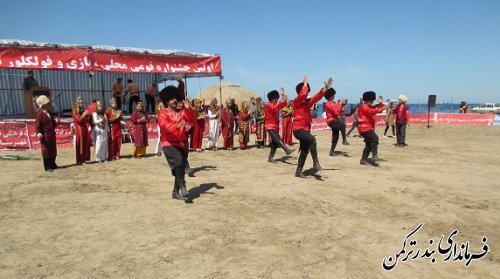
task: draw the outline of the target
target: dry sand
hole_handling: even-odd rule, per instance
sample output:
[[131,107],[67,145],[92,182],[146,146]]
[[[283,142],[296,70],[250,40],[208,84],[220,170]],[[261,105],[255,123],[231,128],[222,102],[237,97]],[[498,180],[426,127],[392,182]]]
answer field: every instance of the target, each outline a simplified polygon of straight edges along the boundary
[[[394,138],[381,138],[380,157],[384,159],[379,168],[360,166],[359,159],[363,144],[360,138],[350,138],[351,146],[339,145],[339,150],[347,152],[350,157],[328,157],[330,131],[316,132],[321,164],[325,170],[303,179],[294,178],[297,154],[273,164],[266,163],[269,148],[229,151],[190,153],[190,161],[196,176],[186,179],[195,199],[190,205],[170,198],[173,181],[164,157],[151,156],[140,160],[125,158],[119,161],[68,167],[51,173],[43,173],[41,161],[0,161],[0,278],[107,278],[409,278],[500,278],[500,155],[500,127],[484,126],[435,126],[429,129],[419,125],[408,128],[408,149],[393,147]],[[460,230],[454,240],[460,243],[470,241],[469,252],[479,253],[482,248],[482,238],[486,235],[490,253],[466,267],[463,261],[444,261],[444,256],[438,255],[434,264],[428,258],[401,262],[389,273],[382,268],[383,258],[399,252],[406,235],[421,222],[425,225],[413,236],[423,248],[436,246],[426,245],[431,238],[436,242],[442,234],[446,237],[455,229]],[[74,161],[74,149],[59,149],[58,165],[72,165]],[[3,153],[40,156],[40,151]],[[131,146],[125,144],[123,154],[130,154]],[[276,158],[280,159],[285,153],[279,149]],[[306,169],[313,165],[309,156]]]

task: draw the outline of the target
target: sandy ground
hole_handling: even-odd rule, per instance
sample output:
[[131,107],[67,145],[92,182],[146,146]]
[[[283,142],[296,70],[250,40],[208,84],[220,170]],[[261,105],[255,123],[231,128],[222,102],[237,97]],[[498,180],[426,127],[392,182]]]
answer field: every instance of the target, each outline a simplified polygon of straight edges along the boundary
[[[173,181],[164,157],[150,156],[141,160],[125,158],[115,162],[74,166],[74,149],[60,149],[57,163],[69,167],[50,173],[43,172],[41,161],[0,161],[0,278],[84,277],[89,278],[406,278],[500,278],[500,139],[500,127],[435,126],[429,129],[416,124],[408,129],[408,149],[394,148],[394,138],[381,138],[380,157],[384,159],[379,168],[360,166],[359,159],[363,144],[360,138],[350,138],[351,146],[339,145],[338,150],[347,152],[348,157],[328,157],[330,131],[315,132],[323,170],[304,179],[294,178],[297,154],[285,158],[282,149],[277,152],[278,164],[266,163],[269,148],[229,151],[190,152],[190,162],[195,171],[194,176],[187,179],[193,200],[187,203],[170,198]],[[382,268],[383,258],[400,252],[405,236],[421,223],[425,225],[412,237],[419,242],[414,248],[435,250],[441,234],[447,239],[454,229],[460,230],[453,240],[460,244],[469,240],[469,252],[479,254],[483,246],[482,238],[486,235],[489,252],[485,257],[472,261],[467,268],[464,260],[444,261],[445,256],[435,253],[436,263],[432,263],[430,258],[401,261],[389,273]],[[11,154],[41,156],[39,151],[27,152],[1,152]],[[130,154],[131,146],[125,144],[123,154]],[[313,166],[309,157],[305,168]],[[427,244],[433,238],[434,245]]]

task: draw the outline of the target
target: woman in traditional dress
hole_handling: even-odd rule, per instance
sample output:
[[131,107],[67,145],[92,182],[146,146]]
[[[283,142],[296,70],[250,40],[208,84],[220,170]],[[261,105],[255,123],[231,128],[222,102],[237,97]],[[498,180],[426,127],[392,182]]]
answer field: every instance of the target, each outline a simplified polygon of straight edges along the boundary
[[120,156],[121,145],[122,141],[122,131],[121,127],[122,115],[122,111],[117,108],[117,102],[115,98],[111,98],[110,103],[110,108],[106,111],[106,115],[109,123],[110,131],[108,141],[108,160],[114,160],[114,159],[118,160]]
[[207,144],[207,149],[217,150],[217,145],[219,134],[219,112],[218,102],[216,98],[215,97],[211,100],[210,105],[208,110],[209,124],[209,136]]
[[194,149],[199,152],[201,150],[203,138],[203,134],[205,126],[205,115],[201,99],[197,98],[193,100],[193,105],[195,110],[197,114],[197,120],[192,128],[191,137],[190,147]]
[[282,132],[282,138],[283,142],[287,145],[293,145],[292,137],[293,131],[292,121],[293,115],[293,110],[292,101],[289,101],[287,106],[286,106],[281,110],[282,120],[281,130]]
[[386,127],[384,131],[384,137],[387,137],[387,132],[391,126],[392,130],[392,137],[394,137],[396,135],[395,130],[395,113],[392,107],[392,102],[389,102],[388,104],[389,108],[386,112],[386,116],[385,121]]
[[89,124],[89,119],[90,115],[88,111],[84,109],[84,103],[82,98],[79,96],[73,104],[72,109],[72,117],[74,122],[75,136],[76,164],[82,164],[90,160],[90,147]]
[[222,110],[221,113],[221,130],[224,140],[224,146],[223,144],[224,149],[229,150],[233,150],[234,146],[234,117],[231,105],[231,100],[227,100],[226,105]]
[[157,130],[158,138],[156,147],[155,152],[158,155],[156,156],[161,156],[163,152],[161,146],[161,141],[160,136],[161,136],[159,124],[158,119],[159,114],[161,111],[161,110],[165,108],[164,104],[160,101],[156,106],[156,118],[158,125]]
[[108,148],[108,141],[109,127],[107,117],[101,102],[97,100],[95,110],[92,114],[93,121],[94,125],[95,141],[95,151],[96,161],[102,163],[100,162],[105,162],[106,158],[106,152]]
[[261,98],[259,97],[257,98],[256,99],[256,110],[255,114],[256,128],[256,142],[257,148],[262,148],[265,144],[266,139],[265,122],[265,118],[264,105]]
[[142,101],[139,101],[136,106],[136,111],[133,112],[131,116],[131,120],[134,125],[133,135],[134,143],[133,158],[142,158],[146,153],[146,149],[148,145],[148,136],[146,124],[149,120],[146,112],[143,111],[144,107]]
[[37,112],[35,117],[36,121],[36,134],[40,141],[42,156],[43,160],[44,168],[46,172],[51,172],[58,167],[55,161],[57,154],[55,127],[60,122],[60,117],[56,118],[52,111],[52,106],[49,98],[41,94],[36,100],[36,104],[41,109]]
[[250,123],[251,117],[249,109],[248,104],[247,102],[243,101],[241,105],[241,109],[239,113],[239,141],[240,149],[244,150],[245,149],[247,148],[247,145],[249,141],[250,129]]

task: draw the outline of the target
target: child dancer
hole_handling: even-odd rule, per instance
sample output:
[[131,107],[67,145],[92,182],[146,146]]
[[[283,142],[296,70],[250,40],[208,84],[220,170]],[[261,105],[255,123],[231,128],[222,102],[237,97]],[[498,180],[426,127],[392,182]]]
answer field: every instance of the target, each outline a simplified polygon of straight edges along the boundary
[[[377,106],[373,106],[373,102],[376,98],[376,93],[372,91],[368,91],[363,94],[363,99],[364,103],[358,109],[358,131],[360,136],[364,138],[365,146],[360,163],[362,165],[370,165],[377,166],[379,165],[375,162],[379,160],[378,155],[378,146],[379,140],[377,135],[375,132],[375,115],[381,112],[385,109],[387,109],[387,105],[383,105],[383,97],[379,95],[378,100],[379,104]],[[371,160],[367,158],[371,152],[373,156]]]
[[324,96],[327,101],[324,108],[326,113],[328,126],[332,129],[332,136],[331,147],[329,155],[334,156],[336,155],[335,151],[339,138],[340,131],[343,129],[345,130],[345,123],[338,118],[344,113],[344,104],[346,103],[346,99],[342,99],[337,103],[334,102],[336,92],[333,88],[329,88]]
[[294,150],[289,149],[283,142],[280,136],[278,131],[279,127],[279,111],[287,105],[287,98],[284,94],[284,90],[285,89],[281,88],[281,101],[278,102],[280,95],[277,90],[270,91],[267,95],[269,102],[264,106],[265,114],[265,129],[268,133],[271,138],[271,148],[270,153],[268,158],[268,162],[274,162],[273,158],[278,147],[282,147],[287,155],[290,155]]
[[305,176],[302,172],[309,150],[313,159],[313,168],[317,171],[323,170],[320,166],[317,153],[315,137],[310,134],[311,124],[311,107],[321,99],[333,83],[333,79],[329,78],[325,83],[325,86],[316,94],[309,99],[307,94],[311,91],[308,82],[308,77],[305,75],[303,82],[298,84],[296,87],[296,91],[299,95],[293,100],[294,113],[293,134],[300,142],[300,153],[295,176],[301,178],[305,178]]

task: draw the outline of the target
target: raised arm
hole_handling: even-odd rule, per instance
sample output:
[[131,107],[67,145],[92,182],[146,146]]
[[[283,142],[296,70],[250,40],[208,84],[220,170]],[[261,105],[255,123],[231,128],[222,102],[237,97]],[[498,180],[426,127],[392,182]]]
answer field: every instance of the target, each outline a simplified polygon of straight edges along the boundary
[[305,75],[303,81],[303,86],[297,97],[294,99],[293,104],[294,107],[299,107],[302,103],[307,97],[308,93],[308,79],[307,75]]
[[316,103],[320,100],[322,99],[326,92],[331,86],[333,83],[333,78],[330,77],[326,82],[325,80],[324,86],[321,90],[312,97],[311,98],[310,103],[311,105]]

